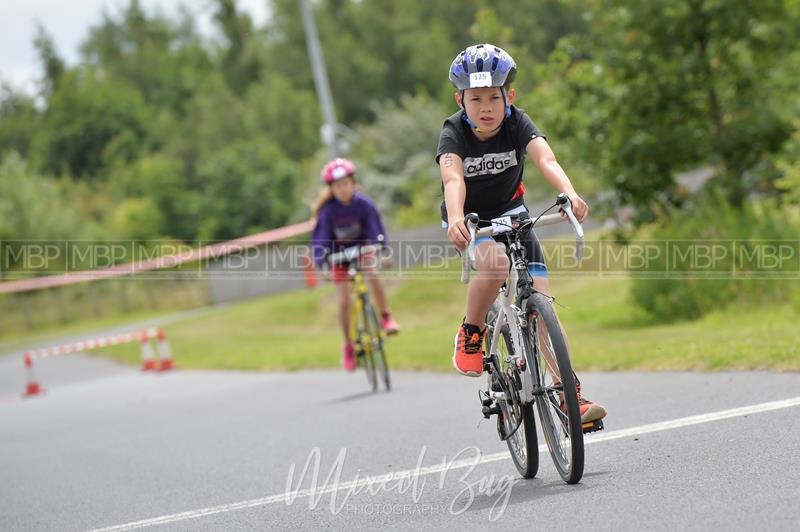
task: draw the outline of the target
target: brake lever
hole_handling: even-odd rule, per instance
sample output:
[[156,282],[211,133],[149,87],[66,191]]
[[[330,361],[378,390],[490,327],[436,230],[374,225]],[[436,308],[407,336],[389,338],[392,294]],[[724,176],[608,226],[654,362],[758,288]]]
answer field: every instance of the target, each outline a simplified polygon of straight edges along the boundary
[[575,216],[571,206],[571,201],[565,194],[561,193],[558,197],[557,202],[560,206],[560,209],[565,213],[574,229],[576,233],[575,259],[578,261],[582,260],[584,247],[584,232],[582,226]]

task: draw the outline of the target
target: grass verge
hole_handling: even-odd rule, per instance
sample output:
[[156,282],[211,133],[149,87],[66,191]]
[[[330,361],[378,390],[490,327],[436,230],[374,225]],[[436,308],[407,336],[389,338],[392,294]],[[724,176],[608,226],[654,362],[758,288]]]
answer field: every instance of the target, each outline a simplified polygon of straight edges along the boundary
[[[697,321],[664,325],[653,323],[629,302],[630,279],[624,278],[561,278],[555,275],[550,283],[559,303],[558,312],[568,332],[577,370],[693,370],[760,369],[784,371],[800,371],[800,351],[797,338],[798,305],[751,307],[740,305],[714,312]],[[339,366],[341,339],[337,324],[335,295],[331,285],[312,291],[300,291],[236,304],[168,325],[165,329],[180,367],[255,370],[295,370],[311,368],[335,368]],[[387,349],[390,365],[393,369],[451,371],[452,338],[464,312],[465,290],[454,271],[437,279],[411,278],[387,281],[393,311],[402,327],[401,334],[388,340]],[[108,353],[115,358],[135,364],[139,363],[138,347],[128,346]]]

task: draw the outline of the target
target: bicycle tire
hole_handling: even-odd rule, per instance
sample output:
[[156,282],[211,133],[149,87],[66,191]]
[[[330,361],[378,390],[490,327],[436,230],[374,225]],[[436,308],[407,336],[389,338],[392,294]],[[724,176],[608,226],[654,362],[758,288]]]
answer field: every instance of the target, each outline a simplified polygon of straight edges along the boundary
[[[542,429],[547,445],[556,468],[562,479],[569,484],[575,484],[582,478],[584,467],[584,443],[574,376],[565,341],[550,299],[538,292],[529,297],[527,309],[530,318],[524,340],[530,353],[536,355],[535,362],[529,369],[533,374],[534,382],[542,386],[543,395],[537,397],[536,402]],[[538,345],[538,340],[535,336],[541,326],[545,329],[560,375],[561,391],[545,382],[547,363],[543,352],[539,349],[534,349],[534,345]],[[563,400],[566,405],[566,414],[561,408],[559,394],[563,394]]]
[[[521,413],[521,422],[514,432],[505,440],[515,466],[522,477],[526,479],[534,478],[538,472],[539,462],[538,439],[536,430],[532,404],[524,404],[520,402],[518,406]],[[501,331],[503,341],[498,343],[498,347],[505,345],[505,354],[501,351],[495,359],[496,367],[504,368],[506,364],[499,362],[506,355],[515,355],[508,327],[506,324]],[[514,386],[518,391],[521,387],[518,379]],[[507,410],[501,408],[501,412],[505,415]],[[508,375],[503,374],[504,378],[508,381]],[[511,370],[516,372],[516,367]],[[507,381],[507,386],[511,385]]]
[[368,312],[370,327],[370,335],[373,340],[373,354],[377,372],[383,383],[386,391],[390,391],[391,387],[391,383],[388,365],[386,357],[384,338],[381,326],[379,322],[377,313],[371,303],[367,303],[365,307],[370,311]]
[[362,310],[357,328],[357,332],[359,340],[359,344],[362,350],[365,370],[368,383],[374,393],[378,388],[377,373],[374,358],[372,336],[370,330],[370,324],[368,308],[370,308],[368,299],[362,296]]

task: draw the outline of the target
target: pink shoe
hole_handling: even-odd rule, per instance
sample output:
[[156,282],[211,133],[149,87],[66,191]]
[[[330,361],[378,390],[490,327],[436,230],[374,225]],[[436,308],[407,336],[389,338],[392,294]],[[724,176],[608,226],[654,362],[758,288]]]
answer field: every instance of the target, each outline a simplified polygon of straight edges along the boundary
[[345,370],[351,372],[355,370],[357,365],[353,345],[348,343],[344,343],[342,351],[342,364]]
[[384,331],[389,335],[395,334],[399,332],[399,326],[397,322],[393,318],[390,313],[383,313],[381,320],[381,326]]

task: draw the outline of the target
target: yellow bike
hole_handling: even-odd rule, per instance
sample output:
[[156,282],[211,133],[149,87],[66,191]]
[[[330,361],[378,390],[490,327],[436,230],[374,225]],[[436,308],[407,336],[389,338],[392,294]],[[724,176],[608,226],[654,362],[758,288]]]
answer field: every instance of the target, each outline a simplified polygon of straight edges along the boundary
[[365,369],[368,381],[374,392],[379,390],[379,376],[388,392],[391,388],[389,371],[384,344],[385,336],[370,296],[370,291],[363,272],[361,262],[364,257],[375,257],[383,248],[383,244],[372,244],[361,246],[353,246],[328,256],[327,260],[330,265],[348,265],[348,285],[351,301],[349,317],[350,335],[354,342],[357,364]]

